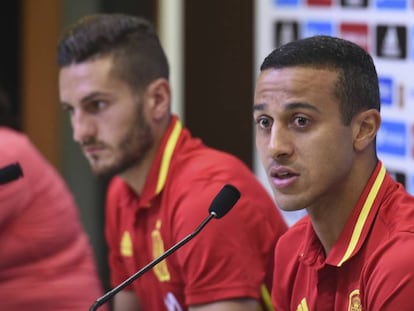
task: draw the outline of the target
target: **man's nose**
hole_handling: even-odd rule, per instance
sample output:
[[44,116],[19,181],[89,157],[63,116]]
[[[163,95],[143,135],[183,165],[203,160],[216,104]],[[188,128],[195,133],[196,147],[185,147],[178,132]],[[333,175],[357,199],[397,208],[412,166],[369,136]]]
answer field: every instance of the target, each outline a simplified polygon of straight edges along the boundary
[[92,116],[89,116],[85,113],[81,111],[75,111],[71,117],[71,121],[73,133],[73,137],[74,141],[81,144],[91,139],[95,135],[95,131],[96,127]]
[[280,126],[273,126],[272,129],[269,144],[269,153],[272,158],[276,159],[280,159],[289,157],[293,152],[294,148],[292,139],[291,135],[288,130]]

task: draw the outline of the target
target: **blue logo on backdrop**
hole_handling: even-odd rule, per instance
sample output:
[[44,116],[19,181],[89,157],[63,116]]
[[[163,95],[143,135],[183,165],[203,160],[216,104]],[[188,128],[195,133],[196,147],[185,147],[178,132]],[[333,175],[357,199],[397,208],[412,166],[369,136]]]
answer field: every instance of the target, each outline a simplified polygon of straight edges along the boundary
[[299,0],[274,0],[274,4],[277,6],[297,6],[299,4]]
[[379,76],[380,98],[381,96],[381,105],[387,106],[391,106],[393,102],[394,92],[394,84],[392,79],[388,77],[385,77]]
[[382,9],[406,9],[407,7],[407,0],[377,0],[376,2],[377,8]]
[[310,37],[316,35],[327,35],[332,36],[334,35],[333,30],[333,26],[331,22],[311,21],[309,21],[304,23],[303,28],[304,26],[303,32],[303,36],[306,37]]
[[389,155],[402,157],[406,156],[407,152],[407,128],[405,123],[394,121],[383,120],[377,136],[377,149],[378,153],[383,153]]

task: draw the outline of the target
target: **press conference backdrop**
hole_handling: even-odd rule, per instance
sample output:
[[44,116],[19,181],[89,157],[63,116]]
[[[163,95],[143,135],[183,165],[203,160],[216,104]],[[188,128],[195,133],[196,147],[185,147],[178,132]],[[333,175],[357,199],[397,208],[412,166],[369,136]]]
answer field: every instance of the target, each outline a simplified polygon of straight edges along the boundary
[[[414,0],[256,0],[255,25],[255,33],[256,39],[255,48],[256,74],[264,57],[274,48],[293,40],[320,34],[342,37],[358,44],[368,51],[374,59],[379,76],[380,87],[382,124],[377,139],[377,148],[379,156],[395,179],[402,183],[410,193],[414,195],[414,34]],[[267,183],[262,169],[255,155],[255,169],[260,179]],[[301,213],[285,215],[290,225],[304,214]]]

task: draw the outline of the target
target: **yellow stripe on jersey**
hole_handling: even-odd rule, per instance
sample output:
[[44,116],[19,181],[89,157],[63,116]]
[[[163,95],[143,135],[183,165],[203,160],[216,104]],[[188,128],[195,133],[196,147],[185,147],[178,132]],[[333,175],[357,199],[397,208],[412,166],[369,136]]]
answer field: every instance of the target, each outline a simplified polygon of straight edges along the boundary
[[177,120],[166,146],[161,163],[156,190],[156,194],[159,194],[163,188],[165,183],[169,167],[173,152],[181,132],[182,126],[181,121]]
[[366,220],[369,214],[369,212],[376,197],[380,187],[384,179],[386,171],[384,165],[382,165],[379,172],[377,177],[369,193],[359,216],[352,234],[350,242],[344,256],[339,263],[338,266],[339,267],[351,256],[356,247],[358,241]]

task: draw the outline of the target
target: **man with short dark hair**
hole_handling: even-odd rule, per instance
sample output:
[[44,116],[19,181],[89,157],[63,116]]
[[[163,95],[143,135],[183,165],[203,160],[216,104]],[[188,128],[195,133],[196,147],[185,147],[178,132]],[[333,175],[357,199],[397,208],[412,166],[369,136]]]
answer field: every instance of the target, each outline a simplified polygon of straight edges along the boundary
[[325,36],[316,36],[289,43],[271,52],[262,63],[256,85],[253,112],[256,128],[256,146],[274,192],[276,202],[280,208],[286,211],[306,209],[308,215],[296,224],[280,239],[275,252],[275,272],[272,298],[276,311],[317,310],[383,310],[412,310],[414,306],[414,271],[412,260],[414,245],[414,198],[405,191],[402,185],[393,180],[377,157],[375,140],[381,122],[378,78],[372,58],[360,47],[346,40]]
[[114,307],[116,311],[143,310],[254,311],[262,302],[262,309],[271,309],[270,296],[273,251],[276,241],[286,229],[286,225],[266,191],[247,167],[234,156],[205,146],[200,139],[194,138],[175,115],[171,114],[171,96],[168,63],[155,31],[148,21],[132,16],[116,14],[86,16],[66,30],[59,44],[58,59],[60,67],[59,84],[61,103],[70,116],[74,140],[79,143],[94,173],[98,175],[116,175],[109,185],[106,208],[106,237],[109,248],[109,260],[112,286],[117,285],[193,231],[207,215],[208,207],[218,191],[226,184],[232,184],[240,190],[241,198],[228,215],[219,221],[211,222],[197,238],[167,258],[115,296]]

